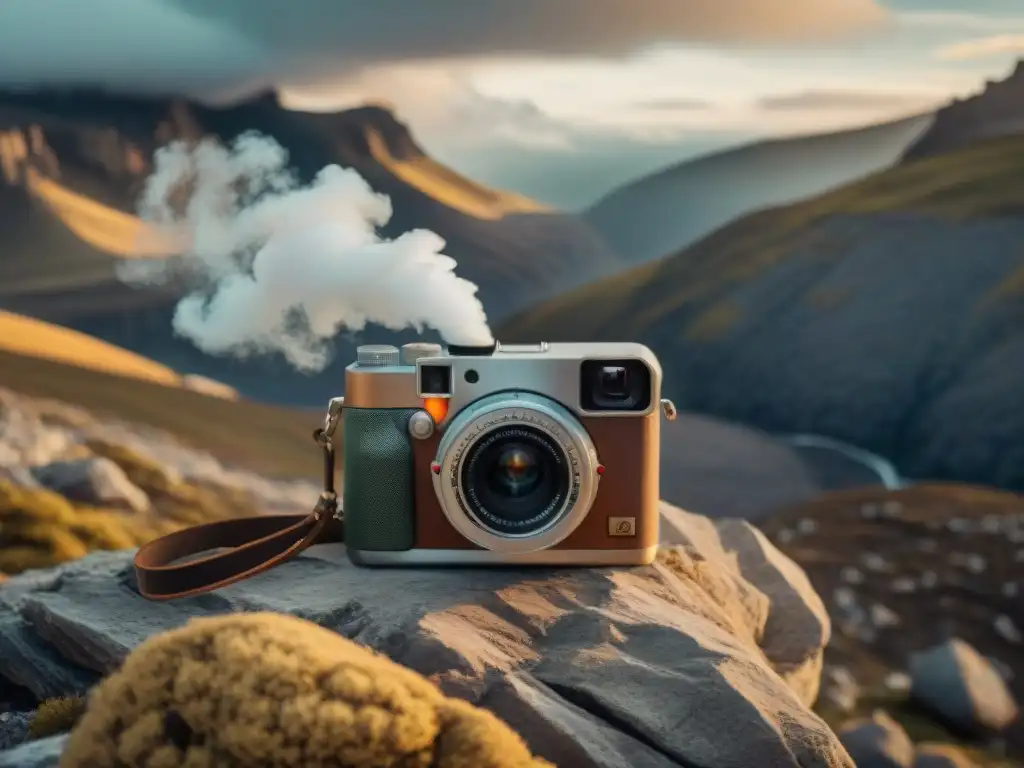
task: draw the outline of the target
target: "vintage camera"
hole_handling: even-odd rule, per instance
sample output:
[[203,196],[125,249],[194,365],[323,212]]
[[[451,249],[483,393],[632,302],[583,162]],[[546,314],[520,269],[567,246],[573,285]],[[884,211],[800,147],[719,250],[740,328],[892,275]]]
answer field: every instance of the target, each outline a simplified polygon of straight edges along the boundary
[[474,565],[495,564],[580,565],[635,565],[653,562],[658,542],[660,415],[675,418],[675,406],[659,397],[662,372],[656,356],[645,346],[631,343],[500,345],[478,348],[415,343],[403,346],[371,345],[359,347],[356,362],[346,368],[343,413],[343,501],[346,541],[351,561],[365,565]]

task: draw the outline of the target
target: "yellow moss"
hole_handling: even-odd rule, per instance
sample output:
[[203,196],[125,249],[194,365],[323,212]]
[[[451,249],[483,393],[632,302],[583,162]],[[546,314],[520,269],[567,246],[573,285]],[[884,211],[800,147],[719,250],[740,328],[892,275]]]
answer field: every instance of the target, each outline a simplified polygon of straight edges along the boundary
[[53,563],[65,562],[83,557],[90,549],[68,528],[46,522],[23,522],[21,523],[5,524],[0,532],[0,547],[30,546],[49,553]]
[[348,766],[399,766],[407,768],[550,768],[550,764],[532,756],[520,738],[491,713],[449,698],[425,678],[337,634],[297,618],[263,613],[195,619],[183,627],[147,640],[128,656],[121,668],[94,688],[84,715],[72,732],[60,762],[61,768],[197,766],[227,768],[260,765],[269,768]]
[[0,570],[9,574],[18,574],[28,570],[53,566],[57,563],[51,553],[37,547],[17,546],[5,546],[0,549]]
[[46,700],[39,705],[32,719],[29,729],[28,735],[30,739],[38,739],[70,731],[78,721],[85,709],[85,700],[81,697],[62,697]]
[[140,540],[131,526],[126,525],[127,519],[121,518],[107,511],[95,510],[84,510],[79,512],[76,520],[70,527],[71,532],[86,544],[88,549],[112,550],[127,549],[139,546]]
[[94,550],[113,550],[133,548],[161,534],[179,528],[177,524],[169,524],[144,516],[128,515],[118,511],[74,506],[61,496],[48,490],[23,488],[0,482],[0,570],[13,574],[31,569],[48,567],[80,558]]
[[49,490],[25,488],[0,480],[0,525],[6,525],[20,520],[44,522],[64,526],[74,519],[75,513],[73,506],[63,497]]

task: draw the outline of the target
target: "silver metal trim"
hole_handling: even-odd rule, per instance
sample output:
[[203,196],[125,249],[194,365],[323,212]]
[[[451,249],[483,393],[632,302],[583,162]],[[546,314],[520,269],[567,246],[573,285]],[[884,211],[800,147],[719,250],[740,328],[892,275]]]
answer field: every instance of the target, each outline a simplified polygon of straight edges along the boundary
[[[649,348],[636,343],[584,343],[578,344],[542,343],[533,347],[533,351],[517,351],[517,345],[503,347],[499,344],[494,354],[486,356],[460,356],[440,355],[418,359],[415,364],[384,367],[349,365],[345,373],[346,408],[421,408],[423,398],[417,390],[419,385],[418,368],[425,363],[451,366],[452,392],[449,398],[448,416],[436,426],[443,428],[459,412],[481,398],[509,388],[539,393],[564,406],[581,418],[635,418],[647,416],[660,407],[662,372],[657,358]],[[644,411],[615,411],[595,412],[583,411],[580,406],[579,379],[582,360],[629,359],[642,361],[651,372],[651,405]],[[472,368],[479,376],[476,383],[465,382],[465,373]]]
[[413,366],[384,368],[363,367],[352,364],[345,369],[345,386],[346,408],[419,408],[423,406],[422,399],[416,394],[416,370]]
[[400,352],[398,348],[392,345],[382,344],[368,344],[357,347],[357,356],[356,365],[370,367],[392,367],[398,365],[400,361]]
[[642,566],[651,564],[656,560],[658,545],[638,549],[590,550],[564,550],[552,549],[518,554],[480,550],[415,549],[403,551],[384,551],[347,550],[350,562],[363,566],[403,567],[408,566],[490,566],[513,565],[601,567],[606,566]]
[[549,343],[545,341],[535,343],[517,343],[503,344],[498,341],[496,350],[506,354],[516,354],[545,353],[549,351]]
[[421,359],[434,357],[442,355],[445,352],[440,344],[421,342],[413,342],[402,345],[401,349],[401,364],[410,366],[415,365],[416,360]]
[[418,440],[424,440],[430,438],[433,434],[435,430],[435,424],[433,419],[428,412],[420,410],[414,413],[410,416],[407,426],[410,436]]
[[[433,474],[434,489],[446,518],[459,533],[474,544],[502,555],[523,554],[553,547],[570,535],[580,524],[591,509],[596,495],[599,477],[597,472],[598,460],[596,450],[587,432],[568,409],[543,396],[528,392],[501,392],[476,402],[465,409],[454,418],[439,443],[435,460],[440,466],[440,471]],[[541,430],[554,440],[565,452],[570,485],[568,497],[550,524],[539,531],[519,536],[501,535],[490,532],[465,503],[461,480],[462,461],[468,449],[493,430],[519,423]]]
[[673,401],[667,398],[662,398],[660,402],[662,414],[667,421],[672,421],[676,420],[678,413],[677,409]]
[[[478,399],[506,388],[539,393],[562,405],[582,418],[639,418],[656,412],[660,406],[662,371],[656,356],[648,347],[634,343],[553,343],[530,346],[531,351],[520,351],[516,345],[498,346],[493,354],[484,356],[442,356],[417,361],[417,368],[423,364],[451,366],[452,395],[449,399],[448,418],[437,426],[443,428],[453,416]],[[580,373],[583,360],[620,360],[624,359],[640,361],[649,369],[651,376],[651,403],[645,411],[583,411],[580,402]],[[465,381],[464,375],[470,368],[478,372],[479,380],[474,385]]]

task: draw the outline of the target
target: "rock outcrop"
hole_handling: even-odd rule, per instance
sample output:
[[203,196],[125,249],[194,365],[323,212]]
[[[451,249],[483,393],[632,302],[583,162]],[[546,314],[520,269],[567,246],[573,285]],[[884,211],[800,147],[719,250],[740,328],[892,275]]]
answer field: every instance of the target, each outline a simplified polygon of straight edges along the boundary
[[958,99],[938,110],[930,127],[904,153],[904,160],[912,160],[957,150],[977,141],[1001,136],[1024,133],[1024,60],[1020,60],[1009,76],[1002,80],[988,80],[979,93],[964,99]]
[[664,548],[656,565],[631,569],[475,569],[374,570],[352,567],[340,546],[323,545],[276,569],[210,595],[163,603],[148,602],[136,593],[128,552],[95,554],[58,568],[25,573],[0,586],[0,676],[42,698],[87,692],[146,640],[194,618],[265,610],[303,618],[378,651],[435,682],[443,693],[490,710],[520,733],[533,753],[558,765],[579,768],[668,768],[672,766],[746,766],[773,767],[852,766],[849,756],[823,721],[811,712],[830,626],[825,610],[801,569],[780,553],[759,532],[742,521],[713,521],[664,505]]
[[1019,708],[998,670],[971,646],[959,639],[954,639],[911,656],[910,671],[912,682],[911,693],[918,702],[961,731],[982,735],[1003,731],[1020,716]]

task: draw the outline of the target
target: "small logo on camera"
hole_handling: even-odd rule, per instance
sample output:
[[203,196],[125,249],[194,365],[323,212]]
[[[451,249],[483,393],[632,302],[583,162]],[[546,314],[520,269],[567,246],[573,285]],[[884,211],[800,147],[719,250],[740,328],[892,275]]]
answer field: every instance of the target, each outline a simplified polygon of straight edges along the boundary
[[608,520],[608,532],[610,536],[636,536],[636,517],[610,517]]

